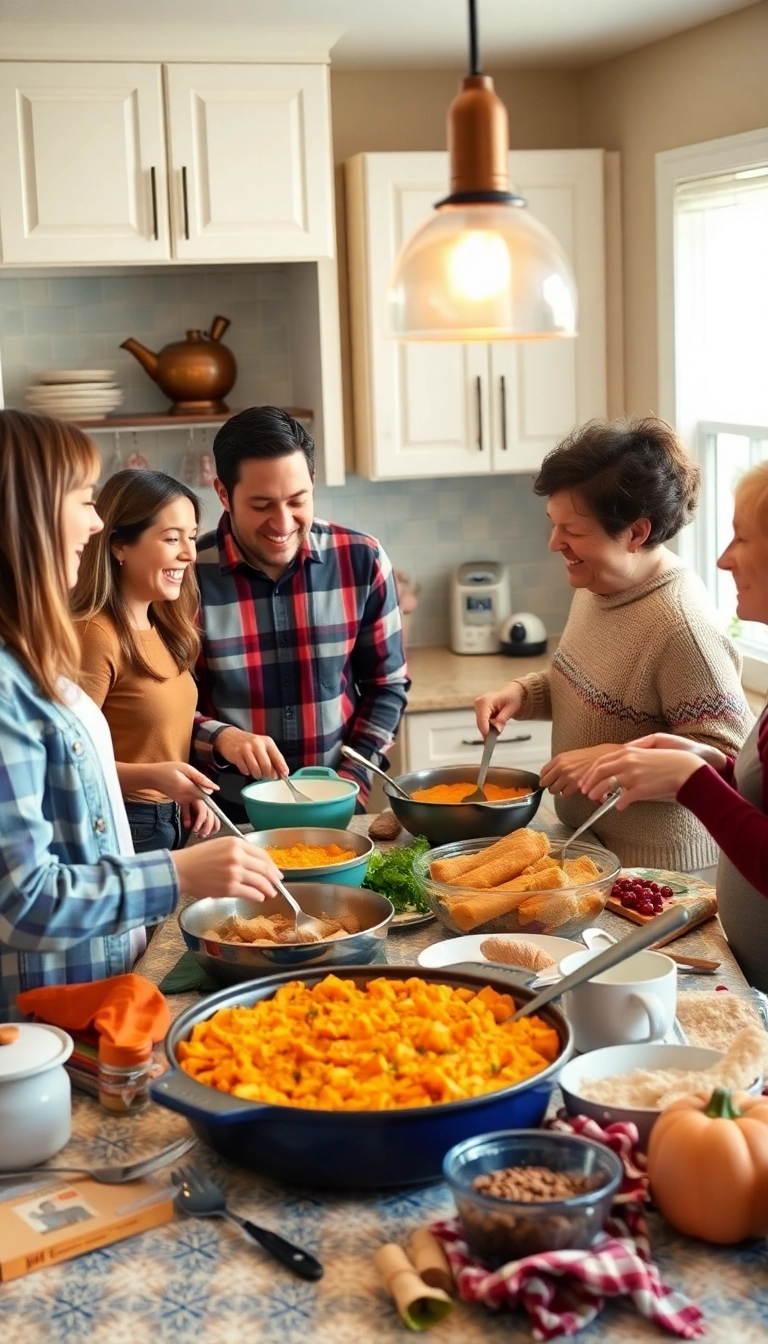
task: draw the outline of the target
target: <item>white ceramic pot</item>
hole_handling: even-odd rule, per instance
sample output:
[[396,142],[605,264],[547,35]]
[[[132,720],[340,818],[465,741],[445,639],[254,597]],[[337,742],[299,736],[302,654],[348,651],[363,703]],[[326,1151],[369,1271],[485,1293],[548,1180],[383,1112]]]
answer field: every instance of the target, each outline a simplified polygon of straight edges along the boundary
[[45,1161],[59,1151],[69,1140],[71,1133],[71,1087],[69,1077],[63,1065],[73,1051],[73,1041],[67,1033],[54,1026],[30,1023],[20,1023],[2,1027],[0,1036],[15,1036],[9,1043],[0,1045],[0,1171],[19,1170]]

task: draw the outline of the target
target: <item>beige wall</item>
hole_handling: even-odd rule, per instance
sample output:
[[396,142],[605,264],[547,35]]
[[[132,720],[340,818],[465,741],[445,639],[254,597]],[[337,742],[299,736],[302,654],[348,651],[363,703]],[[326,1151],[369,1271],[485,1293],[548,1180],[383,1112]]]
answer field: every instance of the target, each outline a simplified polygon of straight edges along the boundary
[[[583,71],[490,72],[509,112],[512,149],[599,147],[620,151],[622,168],[625,371],[626,402],[629,413],[646,414],[657,408],[654,156],[658,151],[768,126],[768,0],[750,8]],[[460,83],[462,71],[332,71],[331,84],[335,163],[363,151],[443,149],[445,145],[447,108]],[[340,174],[336,172],[347,444],[352,444],[346,281],[345,226]]]
[[655,242],[655,153],[768,126],[768,0],[756,5],[581,73],[579,96],[579,121],[581,146],[600,146],[621,152],[622,191],[625,349],[625,390],[628,413],[644,414],[657,409],[657,360]]

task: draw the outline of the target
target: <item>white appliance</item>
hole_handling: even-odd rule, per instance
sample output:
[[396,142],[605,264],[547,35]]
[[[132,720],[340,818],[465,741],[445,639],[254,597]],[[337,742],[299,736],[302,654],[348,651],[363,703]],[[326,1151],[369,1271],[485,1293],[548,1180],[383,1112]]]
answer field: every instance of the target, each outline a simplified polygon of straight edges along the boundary
[[502,624],[499,631],[501,653],[513,657],[544,655],[547,647],[547,633],[544,624],[538,616],[528,612],[519,612],[511,614]]
[[460,565],[453,573],[451,581],[451,616],[450,629],[451,649],[458,654],[496,654],[500,649],[499,625],[509,613],[510,601],[509,580],[506,567],[496,561],[479,561]]

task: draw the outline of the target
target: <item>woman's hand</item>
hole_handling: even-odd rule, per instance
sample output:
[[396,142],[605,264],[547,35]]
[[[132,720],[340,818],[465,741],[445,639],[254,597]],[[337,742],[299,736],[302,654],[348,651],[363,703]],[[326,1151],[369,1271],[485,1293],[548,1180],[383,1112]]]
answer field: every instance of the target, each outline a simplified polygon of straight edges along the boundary
[[211,810],[203,800],[199,798],[192,802],[181,804],[181,818],[183,826],[201,839],[205,839],[219,831],[221,824],[219,819]]
[[695,754],[718,771],[722,771],[728,763],[728,758],[720,749],[706,744],[672,734],[659,732],[634,740],[627,745],[659,750],[673,750]]
[[590,766],[607,752],[617,750],[613,744],[601,744],[590,748],[576,749],[559,753],[544,766],[540,773],[540,783],[553,794],[558,794],[569,798],[581,790],[581,780]]
[[599,801],[608,793],[619,787],[624,791],[616,806],[616,810],[621,811],[635,801],[675,798],[679,790],[694,772],[708,763],[702,754],[682,748],[672,749],[641,744],[649,739],[639,739],[635,742],[614,749],[599,758],[584,774],[580,783],[581,791],[595,801]]
[[249,899],[258,902],[275,895],[275,881],[281,879],[280,871],[266,852],[242,839],[224,837],[185,849],[171,852],[170,857],[176,869],[181,892],[195,900],[211,897],[232,897]]
[[514,718],[520,713],[526,698],[526,691],[519,682],[512,681],[500,688],[476,699],[475,710],[478,728],[483,738],[485,738],[491,725],[501,730],[510,718]]
[[[211,781],[208,776],[186,762],[173,761],[159,763],[146,767],[146,782],[142,787],[154,789],[173,801],[182,805],[200,803],[201,807],[205,806],[199,797],[198,788],[202,788],[209,792],[217,791],[219,786]],[[211,815],[210,810],[206,808],[206,812]]]
[[281,778],[290,773],[288,765],[276,744],[271,737],[248,733],[230,725],[216,737],[214,744],[214,752],[233,765],[243,774],[258,779]]

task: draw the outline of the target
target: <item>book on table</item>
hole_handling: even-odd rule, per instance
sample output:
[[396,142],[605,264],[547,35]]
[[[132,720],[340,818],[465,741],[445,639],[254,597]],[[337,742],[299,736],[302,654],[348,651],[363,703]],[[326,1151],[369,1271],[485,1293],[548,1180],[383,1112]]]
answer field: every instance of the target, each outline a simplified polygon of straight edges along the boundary
[[0,1281],[10,1280],[51,1264],[55,1264],[168,1222],[174,1215],[173,1191],[155,1179],[137,1180],[118,1185],[101,1184],[86,1178],[55,1178],[52,1172],[50,1181],[38,1180],[33,1184],[26,1178],[20,1178],[19,1184],[0,1192]]

